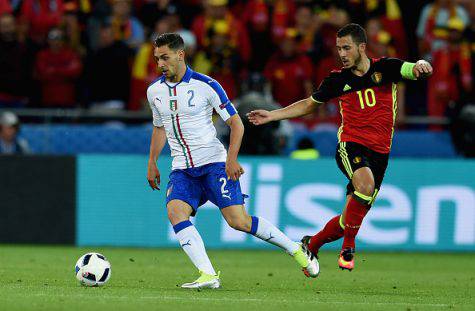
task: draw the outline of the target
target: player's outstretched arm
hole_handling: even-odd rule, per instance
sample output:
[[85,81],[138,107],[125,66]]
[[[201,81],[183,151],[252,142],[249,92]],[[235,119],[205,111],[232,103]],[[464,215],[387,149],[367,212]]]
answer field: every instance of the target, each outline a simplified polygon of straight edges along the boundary
[[238,155],[240,148],[244,131],[244,127],[242,123],[241,119],[238,114],[235,114],[225,121],[230,128],[230,140],[227,158],[226,163],[226,173],[229,179],[238,180],[240,176],[245,172],[237,160]]
[[306,115],[310,113],[314,112],[318,105],[316,103],[311,97],[298,101],[284,108],[279,109],[271,111],[261,110],[255,110],[248,113],[247,116],[250,122],[255,125],[260,125],[268,123],[268,122],[294,118]]
[[158,127],[154,126],[152,135],[151,139],[149,160],[148,162],[147,179],[150,186],[153,190],[160,190],[159,186],[160,184],[160,174],[156,163],[161,152],[165,144],[166,140],[166,135],[164,127]]

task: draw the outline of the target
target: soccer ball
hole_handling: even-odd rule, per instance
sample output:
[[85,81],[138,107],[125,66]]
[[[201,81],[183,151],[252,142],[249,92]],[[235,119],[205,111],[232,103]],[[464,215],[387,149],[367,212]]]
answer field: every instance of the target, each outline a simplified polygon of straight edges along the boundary
[[96,253],[87,253],[79,258],[77,262],[75,267],[76,277],[82,285],[89,286],[101,286],[105,284],[110,278],[111,274],[111,266],[108,260],[102,254]]

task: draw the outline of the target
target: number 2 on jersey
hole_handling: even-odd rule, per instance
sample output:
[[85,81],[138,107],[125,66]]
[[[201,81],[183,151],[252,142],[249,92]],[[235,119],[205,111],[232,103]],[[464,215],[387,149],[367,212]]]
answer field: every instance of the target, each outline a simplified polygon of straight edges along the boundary
[[192,90],[190,90],[186,93],[191,94],[191,96],[188,101],[188,107],[193,107],[196,105],[192,104],[192,100],[194,97],[194,91]]
[[226,198],[231,199],[230,195],[228,194],[229,192],[229,190],[226,190],[225,187],[227,182],[226,178],[223,177],[218,180],[222,183],[221,187],[221,191],[222,197]]
[[[357,92],[359,98],[361,109],[364,109],[365,107],[365,102],[368,107],[372,107],[375,106],[376,103],[375,94],[374,90],[371,88],[369,88],[364,90],[364,101],[363,99],[363,95],[361,90]],[[369,93],[370,95],[371,93],[371,101],[370,98]]]

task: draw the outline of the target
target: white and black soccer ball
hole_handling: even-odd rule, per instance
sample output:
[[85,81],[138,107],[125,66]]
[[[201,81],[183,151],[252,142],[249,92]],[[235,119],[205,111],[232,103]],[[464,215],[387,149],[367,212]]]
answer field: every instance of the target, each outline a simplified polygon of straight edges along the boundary
[[79,258],[77,262],[75,267],[76,277],[82,285],[89,286],[101,286],[105,284],[110,278],[111,274],[111,266],[109,262],[106,257],[101,254],[97,253],[87,253]]

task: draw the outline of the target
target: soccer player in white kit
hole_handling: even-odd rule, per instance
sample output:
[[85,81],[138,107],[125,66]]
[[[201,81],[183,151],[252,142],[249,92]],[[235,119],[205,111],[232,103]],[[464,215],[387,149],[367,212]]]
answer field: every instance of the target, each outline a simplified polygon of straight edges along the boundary
[[[159,190],[160,175],[156,162],[167,139],[170,146],[173,161],[167,189],[167,206],[168,216],[181,246],[200,273],[200,277],[193,282],[183,284],[181,288],[220,288],[219,274],[214,269],[206,252],[202,238],[190,220],[190,216],[194,216],[200,206],[208,200],[217,205],[228,224],[234,229],[248,233],[283,249],[295,259],[307,276],[317,277],[319,270],[318,262],[305,247],[291,240],[276,227],[261,217],[249,216],[244,207],[244,196],[241,192],[239,178],[244,171],[237,159],[244,130],[241,120],[220,84],[208,76],[195,72],[185,64],[184,40],[176,33],[166,33],[158,36],[155,41],[154,57],[163,75],[148,87],[147,96],[153,115],[153,131],[151,141],[147,178],[151,188]],[[215,128],[212,122],[213,108],[230,128],[230,141],[228,153],[217,138]]]

